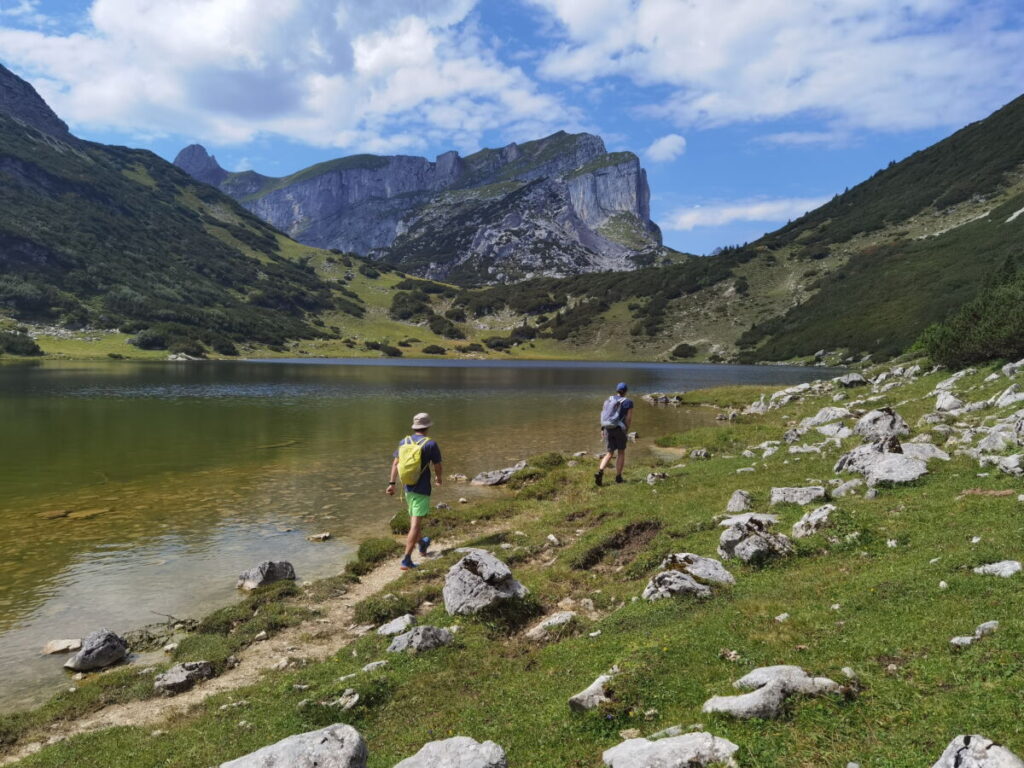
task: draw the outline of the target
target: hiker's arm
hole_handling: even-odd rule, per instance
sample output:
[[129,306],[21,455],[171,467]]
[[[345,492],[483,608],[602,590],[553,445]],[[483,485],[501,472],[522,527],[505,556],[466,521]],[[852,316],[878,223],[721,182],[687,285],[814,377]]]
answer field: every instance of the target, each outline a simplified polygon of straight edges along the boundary
[[391,466],[388,485],[385,492],[389,495],[394,495],[398,477],[398,459],[394,458]]
[[626,413],[624,421],[626,431],[628,431],[631,425],[633,410],[631,407]]
[[443,468],[441,462],[437,462],[433,464],[435,475],[435,481],[437,486],[441,486],[442,484]]

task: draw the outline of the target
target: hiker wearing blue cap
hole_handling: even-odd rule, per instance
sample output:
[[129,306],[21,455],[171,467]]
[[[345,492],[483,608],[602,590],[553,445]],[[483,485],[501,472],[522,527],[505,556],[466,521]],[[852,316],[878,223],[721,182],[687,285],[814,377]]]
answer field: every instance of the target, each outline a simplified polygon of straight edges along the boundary
[[627,442],[627,434],[631,421],[634,402],[626,396],[629,387],[624,381],[616,385],[616,393],[606,400],[601,410],[601,430],[605,445],[606,452],[600,461],[599,468],[594,477],[596,486],[602,486],[604,471],[614,455],[616,456],[616,470],[615,483],[624,483],[622,475],[625,463],[625,453]]

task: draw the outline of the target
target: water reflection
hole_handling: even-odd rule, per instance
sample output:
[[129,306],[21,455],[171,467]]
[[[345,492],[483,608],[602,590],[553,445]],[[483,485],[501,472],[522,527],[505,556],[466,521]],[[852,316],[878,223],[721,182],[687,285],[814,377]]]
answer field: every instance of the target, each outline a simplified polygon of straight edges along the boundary
[[[359,539],[379,532],[402,504],[381,494],[391,450],[415,411],[430,410],[445,454],[446,471],[471,475],[544,450],[597,450],[596,414],[603,396],[620,378],[630,382],[634,392],[682,390],[727,383],[800,381],[822,374],[819,369],[607,364],[393,362],[318,364],[302,361],[181,365],[108,363],[0,366],[0,536],[6,547],[0,566],[0,666],[10,707],[42,696],[61,680],[59,657],[41,658],[37,650],[50,638],[81,635],[103,624],[120,631],[155,620],[155,614],[192,615],[232,599],[234,575],[252,563],[270,557],[291,559],[303,579],[335,573]],[[704,409],[639,409],[635,425],[647,437],[704,423],[711,417]],[[447,501],[488,491],[446,485],[437,498]],[[311,544],[305,537],[325,529],[335,536],[331,543]]]

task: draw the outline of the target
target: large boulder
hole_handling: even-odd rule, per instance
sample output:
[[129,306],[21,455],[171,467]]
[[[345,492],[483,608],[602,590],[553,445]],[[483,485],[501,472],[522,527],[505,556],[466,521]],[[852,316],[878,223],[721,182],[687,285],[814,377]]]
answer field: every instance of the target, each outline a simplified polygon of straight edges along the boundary
[[902,454],[881,454],[879,458],[872,463],[865,475],[865,479],[868,486],[873,487],[880,485],[893,485],[913,482],[929,472],[924,461],[908,457]]
[[721,534],[718,552],[723,559],[737,558],[747,563],[760,564],[772,558],[792,554],[793,548],[789,539],[784,535],[774,533],[768,530],[768,525],[754,517],[746,522],[729,527]]
[[836,511],[836,506],[831,504],[825,504],[807,513],[796,523],[792,526],[792,534],[794,538],[804,538],[813,535],[830,524],[830,517],[831,513]]
[[239,758],[221,764],[220,768],[366,768],[368,756],[367,746],[361,735],[351,725],[335,724],[319,730],[294,735]]
[[806,487],[775,487],[771,488],[770,506],[786,503],[796,504],[802,506],[815,502],[827,500],[827,496],[825,488],[821,486],[810,486]]
[[81,649],[73,656],[65,662],[64,667],[76,671],[88,671],[107,667],[124,659],[128,652],[129,648],[126,640],[110,630],[104,628],[90,634],[83,640]]
[[469,737],[457,736],[447,739],[427,743],[414,755],[399,762],[393,768],[507,768],[507,762],[504,750],[491,740],[480,743]]
[[410,631],[395,637],[386,651],[395,653],[402,652],[417,653],[429,651],[450,644],[454,639],[452,632],[446,629],[427,625],[417,627]]
[[259,587],[281,580],[295,580],[296,576],[292,563],[285,561],[264,561],[240,574],[236,584],[236,588],[250,591]]
[[463,558],[453,565],[447,573],[442,594],[447,612],[451,615],[472,615],[505,601],[524,597],[529,594],[528,589],[515,579],[507,565],[488,551],[479,549],[469,549]]
[[171,695],[189,690],[198,682],[213,677],[214,673],[212,664],[207,661],[193,661],[176,664],[164,673],[157,676],[154,680],[154,690],[165,695]]
[[643,738],[629,739],[605,751],[602,756],[604,764],[610,768],[695,768],[712,765],[736,766],[734,755],[740,747],[728,740],[705,732],[694,732],[653,741]]
[[471,481],[471,485],[482,486],[494,486],[504,484],[508,482],[514,474],[524,469],[527,465],[525,461],[521,461],[513,466],[479,473]]
[[718,585],[725,584],[735,584],[735,578],[719,561],[687,552],[669,554],[661,563],[661,568],[673,570],[685,573],[701,581]]
[[981,735],[960,735],[953,739],[931,768],[1024,768],[1024,761],[1008,749],[995,743]]
[[906,422],[891,408],[886,407],[870,411],[860,418],[854,427],[854,434],[859,435],[869,440],[877,440],[908,435],[910,431]]

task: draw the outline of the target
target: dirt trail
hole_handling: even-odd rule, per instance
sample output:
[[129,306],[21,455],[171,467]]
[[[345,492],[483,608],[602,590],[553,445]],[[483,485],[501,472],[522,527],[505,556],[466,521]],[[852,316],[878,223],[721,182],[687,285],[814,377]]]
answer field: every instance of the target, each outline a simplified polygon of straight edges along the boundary
[[[351,585],[347,593],[338,597],[320,601],[314,606],[323,614],[308,622],[283,630],[268,641],[254,643],[237,654],[240,663],[220,676],[205,682],[189,691],[170,698],[160,697],[110,706],[75,720],[51,725],[45,740],[27,743],[0,757],[0,765],[7,765],[75,735],[117,726],[154,726],[187,712],[213,695],[241,688],[257,682],[263,674],[284,658],[301,658],[316,661],[325,659],[359,636],[353,618],[354,606],[365,598],[382,591],[402,574],[391,559],[362,577],[359,583]],[[456,546],[461,546],[458,542],[441,540],[432,545],[434,552],[427,557],[436,557]],[[473,538],[491,534],[492,530],[482,527],[473,531]]]

